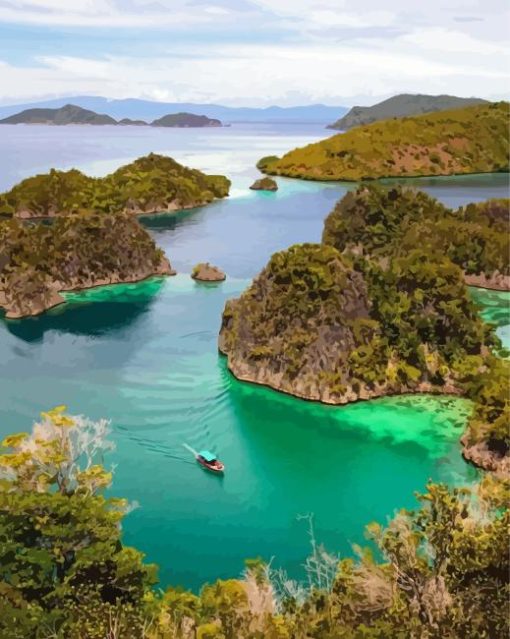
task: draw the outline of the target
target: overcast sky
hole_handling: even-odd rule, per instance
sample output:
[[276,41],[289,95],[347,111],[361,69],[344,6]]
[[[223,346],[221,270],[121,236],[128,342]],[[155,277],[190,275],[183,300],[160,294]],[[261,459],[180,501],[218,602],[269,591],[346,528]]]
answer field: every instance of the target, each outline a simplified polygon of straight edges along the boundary
[[168,101],[216,102],[231,105],[295,105],[321,102],[332,105],[370,104],[399,92],[443,93],[499,99],[509,96],[509,46],[509,0],[212,0],[0,0],[0,103],[8,104],[40,98],[80,95],[100,95],[113,98],[134,97]]

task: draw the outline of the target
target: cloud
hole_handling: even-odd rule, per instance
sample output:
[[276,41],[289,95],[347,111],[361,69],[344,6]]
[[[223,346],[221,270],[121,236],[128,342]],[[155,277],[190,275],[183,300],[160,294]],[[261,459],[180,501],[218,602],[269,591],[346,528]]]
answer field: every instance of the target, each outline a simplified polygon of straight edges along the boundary
[[233,104],[295,104],[297,100],[339,104],[366,103],[398,92],[453,93],[460,95],[502,96],[508,83],[509,55],[506,29],[508,8],[504,0],[485,0],[483,6],[473,0],[431,0],[421,3],[391,0],[381,5],[380,0],[300,0],[72,0],[0,0],[0,59],[2,22],[16,25],[22,39],[24,26],[49,34],[42,45],[23,40],[23,52],[17,47],[15,59],[6,45],[0,70],[3,102],[53,95],[94,94],[109,97],[149,97],[162,100],[189,101],[217,101]]
[[193,59],[179,55],[138,60],[127,57],[109,57],[101,59],[64,56],[43,56],[36,59],[39,66],[17,67],[4,63],[0,65],[0,76],[4,94],[13,99],[25,99],[44,94],[66,95],[91,93],[108,97],[141,97],[167,101],[220,102],[234,104],[285,104],[301,102],[351,103],[355,96],[365,96],[369,102],[372,96],[383,96],[400,92],[421,92],[425,89],[433,93],[455,93],[459,95],[472,95],[474,85],[478,93],[490,95],[506,76],[504,71],[457,61],[443,60],[433,61],[416,54],[403,55],[398,51],[385,51],[344,46],[332,50],[327,46],[237,46],[195,49]]

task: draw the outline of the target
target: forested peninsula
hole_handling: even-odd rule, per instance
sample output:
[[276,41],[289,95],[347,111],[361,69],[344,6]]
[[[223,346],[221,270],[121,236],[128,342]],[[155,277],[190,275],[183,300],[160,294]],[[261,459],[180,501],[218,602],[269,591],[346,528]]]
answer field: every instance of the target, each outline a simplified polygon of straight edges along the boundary
[[282,157],[269,156],[261,159],[257,165],[261,171],[267,174],[314,180],[337,180],[354,181],[392,177],[408,177],[454,175],[496,172],[509,172],[509,102],[498,102],[404,118],[385,120],[354,128],[346,132],[289,152]]
[[7,192],[0,194],[0,217],[39,218],[62,216],[86,210],[104,213],[115,213],[121,211],[139,215],[169,212],[201,206],[209,203],[216,199],[228,196],[231,182],[222,175],[207,175],[198,170],[183,166],[171,158],[152,153],[120,168],[103,178],[90,177],[78,170],[61,171],[52,169],[49,173],[35,176],[24,180]]
[[[265,385],[302,398],[333,404],[345,404],[354,401],[404,393],[438,393],[464,395],[480,403],[476,427],[470,426],[465,443],[468,448],[478,444],[476,464],[492,467],[508,463],[509,437],[503,426],[508,418],[509,404],[503,379],[508,363],[496,357],[502,347],[491,326],[483,323],[465,285],[466,272],[485,273],[490,277],[509,279],[508,218],[498,216],[505,204],[490,202],[452,212],[424,193],[405,189],[366,185],[345,196],[326,220],[322,243],[297,245],[273,255],[267,266],[240,297],[226,302],[218,346],[227,357],[229,370],[239,379]],[[487,426],[490,421],[500,414],[502,422],[497,427]],[[452,232],[459,220],[465,231],[456,236]],[[490,243],[495,237],[502,241],[493,248]]]

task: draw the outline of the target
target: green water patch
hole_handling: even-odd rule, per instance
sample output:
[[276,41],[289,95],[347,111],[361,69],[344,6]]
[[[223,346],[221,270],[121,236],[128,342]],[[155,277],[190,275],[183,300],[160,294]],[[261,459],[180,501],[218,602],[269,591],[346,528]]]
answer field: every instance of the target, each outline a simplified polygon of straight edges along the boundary
[[479,305],[481,309],[480,313],[483,319],[487,322],[493,324],[497,327],[496,332],[505,348],[510,349],[510,292],[504,291],[497,291],[480,288],[470,287],[470,293],[472,297]]

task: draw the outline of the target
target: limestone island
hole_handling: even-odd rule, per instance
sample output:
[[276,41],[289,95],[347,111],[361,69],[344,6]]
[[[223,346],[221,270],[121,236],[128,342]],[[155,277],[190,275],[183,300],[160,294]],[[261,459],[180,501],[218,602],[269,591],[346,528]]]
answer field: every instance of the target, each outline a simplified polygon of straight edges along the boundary
[[141,226],[136,218],[126,213],[109,213],[83,212],[55,219],[52,224],[27,224],[15,218],[0,221],[0,305],[4,310],[7,318],[18,318],[36,315],[65,301],[60,292],[88,288],[101,285],[139,281],[151,276],[176,274],[162,250],[157,247],[148,232]]
[[35,176],[24,180],[7,192],[0,194],[0,216],[28,219],[64,216],[85,210],[107,213],[126,212],[137,215],[165,213],[201,206],[229,195],[230,182],[226,177],[219,175],[207,175],[198,170],[185,167],[168,157],[152,153],[120,168],[103,178],[92,178],[77,170],[61,171],[52,169],[49,173]]
[[441,176],[509,171],[509,102],[499,102],[472,106],[454,110],[381,121],[358,127],[310,145],[290,151],[281,158],[270,156],[262,158],[256,166],[266,174],[325,181],[355,181],[394,177]]
[[[508,232],[493,257],[490,248],[479,256],[479,241],[497,236],[485,206],[469,206],[454,214],[423,192],[369,185],[346,195],[326,220],[322,243],[297,245],[273,255],[261,273],[238,299],[228,301],[224,310],[218,348],[227,356],[229,369],[238,379],[261,384],[302,398],[336,405],[402,393],[460,394],[475,400],[480,409],[475,426],[471,425],[466,434],[466,449],[481,442],[491,465],[502,463],[507,457],[510,438],[507,431],[495,431],[487,416],[491,405],[496,414],[508,414],[509,404],[499,368],[509,364],[496,356],[502,347],[491,326],[484,324],[465,284],[465,269],[497,268],[508,275]],[[456,221],[460,225],[462,238],[444,250]],[[479,232],[475,221],[486,218]],[[483,455],[477,455],[477,463],[484,465]],[[466,221],[454,219],[462,214]],[[448,235],[438,231],[449,229]]]
[[269,191],[274,192],[278,190],[278,186],[277,182],[273,179],[269,177],[265,177],[255,181],[250,187],[251,190],[256,190]]
[[191,276],[194,280],[207,282],[222,281],[226,280],[226,274],[222,270],[217,267],[212,265],[208,262],[204,263],[200,263],[195,266],[192,271]]

